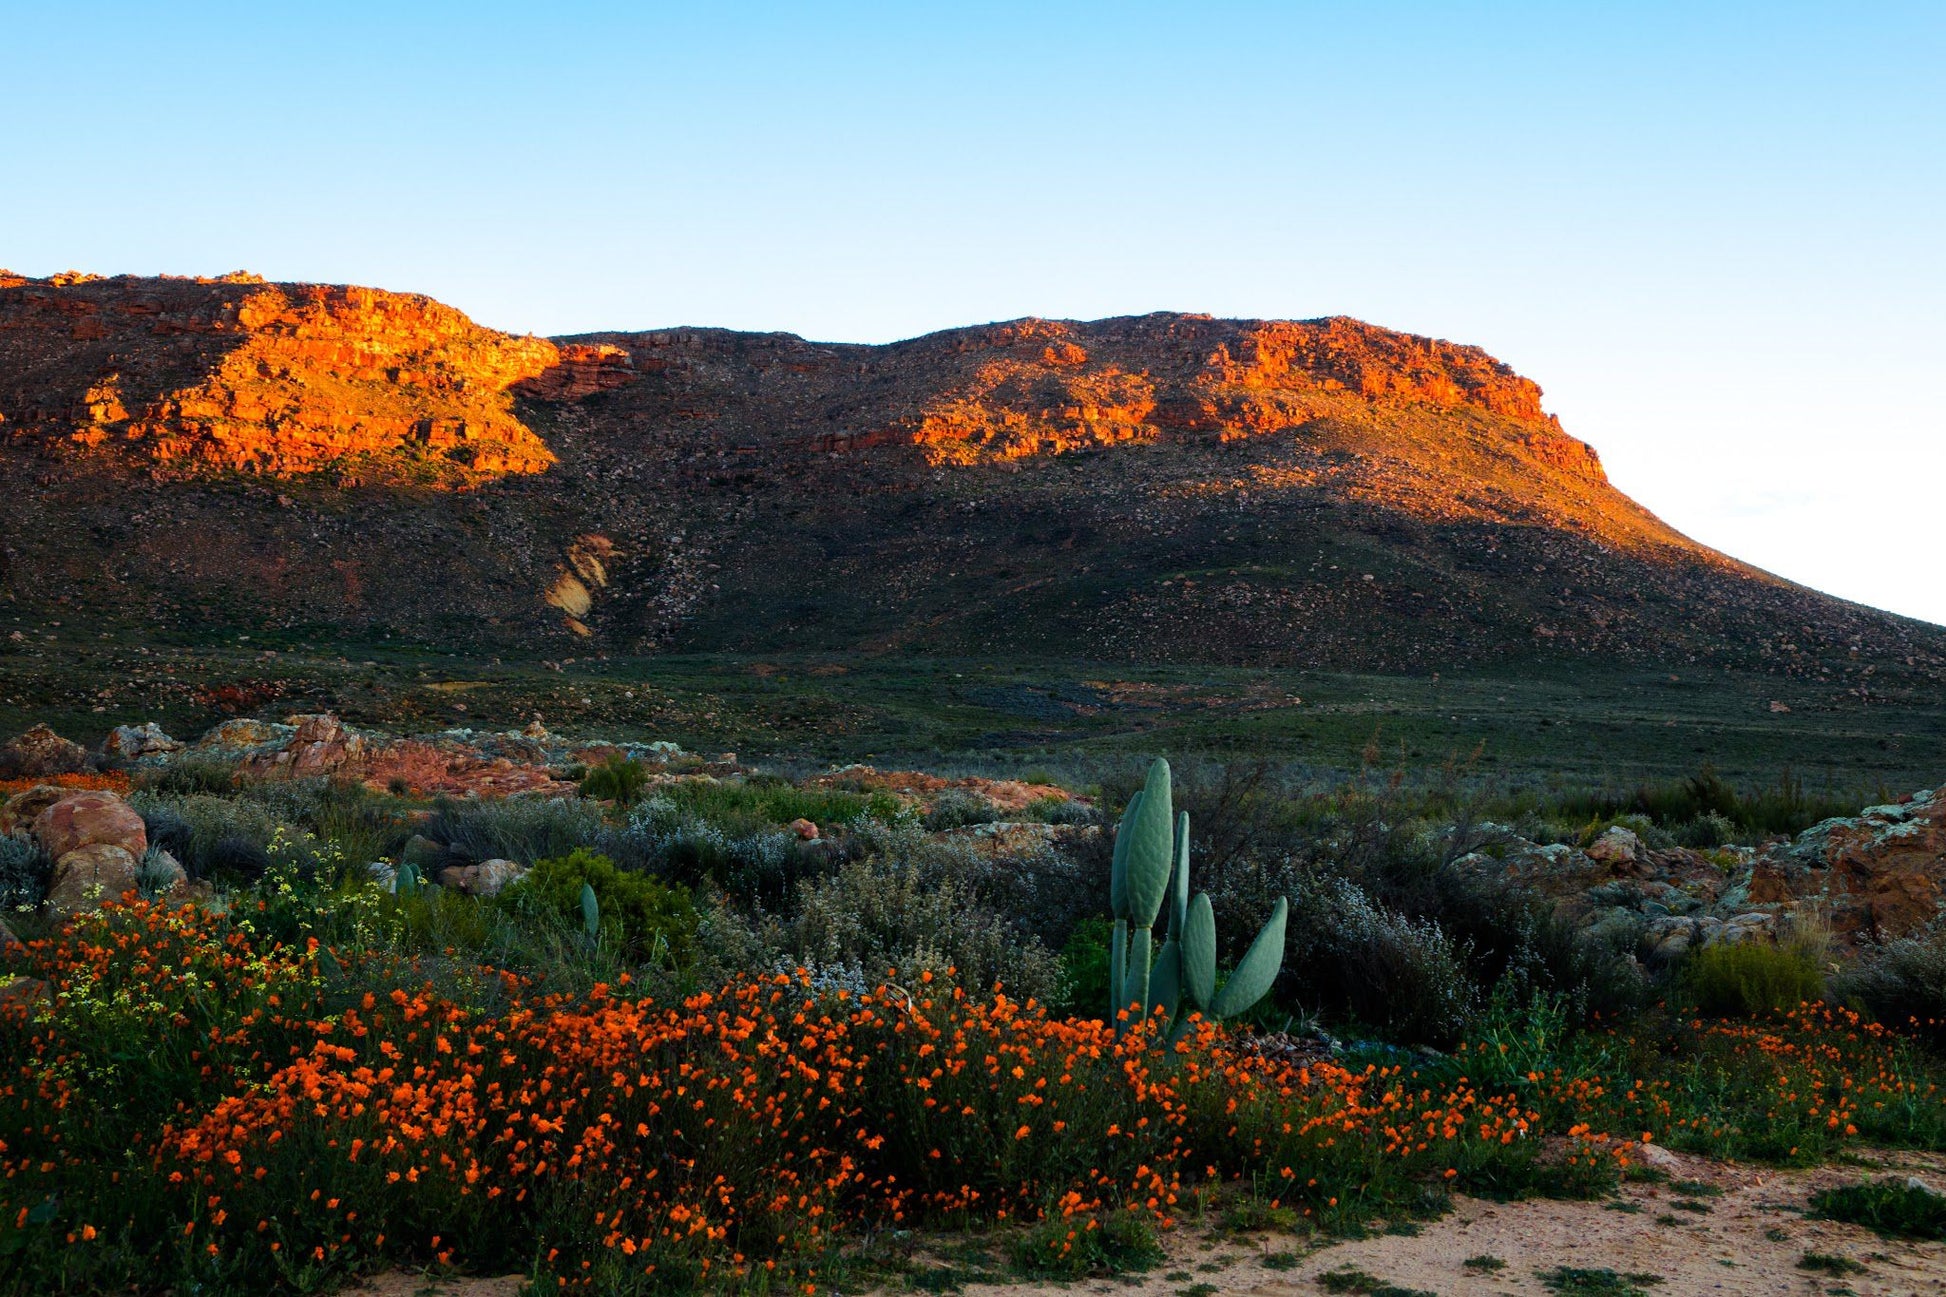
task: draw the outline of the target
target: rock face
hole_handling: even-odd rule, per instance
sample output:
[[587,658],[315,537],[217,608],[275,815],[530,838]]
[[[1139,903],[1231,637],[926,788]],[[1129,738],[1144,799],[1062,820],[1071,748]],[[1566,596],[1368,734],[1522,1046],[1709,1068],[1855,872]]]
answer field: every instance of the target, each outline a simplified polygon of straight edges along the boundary
[[492,859],[473,865],[451,866],[441,870],[437,878],[440,885],[474,896],[493,896],[525,874],[526,870],[515,862],[504,859]]
[[349,729],[335,716],[328,713],[292,716],[288,723],[293,727],[288,740],[279,747],[252,755],[241,764],[240,773],[245,779],[302,779],[355,773],[361,767],[366,755],[366,742],[363,736]]
[[1909,935],[1934,921],[1946,892],[1946,788],[1919,792],[1907,803],[1870,807],[1857,817],[1824,821],[1792,842],[1770,849],[1755,863],[1748,893],[1752,904],[1798,905],[1812,902],[1823,909],[1836,935],[1849,940],[1892,940]]
[[72,795],[72,791],[50,785],[41,785],[15,795],[0,804],[0,835],[31,833],[36,820],[42,812],[64,798]]
[[1840,696],[1936,685],[1946,667],[1946,634],[1791,586],[1682,537],[1612,487],[1592,451],[1546,415],[1537,386],[1477,348],[1346,320],[1260,321],[1164,313],[1091,322],[1020,319],[872,347],[686,327],[542,341],[492,332],[427,299],[362,289],[217,281],[0,277],[0,496],[9,507],[0,586],[23,615],[80,627],[134,607],[167,628],[204,629],[205,611],[318,640],[382,632],[474,656],[556,660],[571,652],[912,652],[953,656],[1426,671],[1545,657],[1746,667],[1829,683]]
[[86,846],[109,845],[118,848],[137,861],[147,849],[146,827],[141,817],[117,796],[107,792],[83,792],[66,796],[41,812],[34,822],[33,831],[47,855],[58,863],[66,856]]
[[62,737],[46,724],[38,724],[0,747],[0,777],[40,777],[78,772],[85,769],[88,755],[85,748]]
[[318,285],[274,285],[234,275],[218,280],[144,279],[0,280],[0,435],[125,456],[170,475],[233,471],[284,476],[331,470],[345,480],[467,485],[505,475],[541,472],[555,461],[549,449],[514,415],[511,388],[535,380],[564,392],[601,391],[626,362],[577,348],[569,374],[550,379],[563,357],[552,343],[483,330],[458,311],[417,295]]
[[1678,848],[1651,850],[1629,829],[1612,828],[1583,849],[1526,842],[1503,830],[1490,829],[1491,846],[1461,858],[1458,867],[1526,887],[1553,901],[1557,912],[1587,931],[1632,944],[1650,964],[1666,964],[1702,946],[1773,940],[1802,918],[1829,929],[1838,954],[1916,934],[1939,919],[1946,896],[1946,789],[1922,791],[1905,803],[1872,807],[1855,817],[1830,820],[1759,850],[1728,848],[1709,854]]
[[153,721],[140,726],[121,726],[114,729],[104,741],[102,751],[103,760],[117,764],[135,763],[148,759],[167,756],[181,751],[184,745],[171,738]]
[[111,901],[137,888],[138,858],[119,846],[108,843],[93,843],[64,853],[56,859],[46,904],[54,914],[65,917],[96,908],[105,901]]

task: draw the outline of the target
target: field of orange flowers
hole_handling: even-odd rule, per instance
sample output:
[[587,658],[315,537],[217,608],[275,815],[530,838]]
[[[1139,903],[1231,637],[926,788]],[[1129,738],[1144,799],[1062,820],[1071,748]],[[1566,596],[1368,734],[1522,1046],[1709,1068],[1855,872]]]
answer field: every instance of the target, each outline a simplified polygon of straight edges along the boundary
[[848,1249],[890,1230],[1041,1225],[1032,1235],[1050,1269],[1095,1232],[1132,1218],[1163,1230],[1241,1196],[1325,1229],[1420,1210],[1449,1191],[1600,1193],[1624,1173],[1634,1143],[1645,1138],[1749,1156],[1809,1159],[1853,1139],[1939,1145],[1946,1113],[1921,1056],[1884,1030],[1822,1008],[1767,1024],[1678,1024],[1654,1047],[1619,1034],[1588,1036],[1581,1054],[1492,1087],[1468,1080],[1466,1053],[1413,1068],[1266,1061],[1206,1025],[1171,1051],[1138,1028],[1119,1042],[1101,1021],[1053,1018],[1038,1006],[895,972],[869,994],[819,993],[804,979],[779,975],[659,1004],[625,982],[573,997],[536,995],[510,974],[470,969],[500,992],[492,1011],[437,993],[422,966],[260,938],[244,920],[192,908],[110,906],[11,958],[50,992],[0,1008],[0,1281],[8,1291],[79,1292],[134,1285],[236,1292],[326,1289],[367,1268],[398,1264],[534,1274],[546,1285],[599,1291],[822,1290],[843,1276]]

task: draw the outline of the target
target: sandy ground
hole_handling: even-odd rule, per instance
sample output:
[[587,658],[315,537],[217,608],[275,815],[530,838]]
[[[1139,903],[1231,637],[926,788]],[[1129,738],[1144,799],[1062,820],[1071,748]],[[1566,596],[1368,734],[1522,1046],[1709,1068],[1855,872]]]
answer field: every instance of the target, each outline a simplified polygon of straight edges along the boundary
[[[1033,1297],[1095,1293],[1135,1297],[1208,1297],[1215,1293],[1314,1297],[1327,1291],[1316,1281],[1322,1273],[1351,1267],[1397,1287],[1452,1297],[1548,1293],[1537,1273],[1565,1266],[1658,1276],[1661,1282],[1645,1286],[1658,1297],[1708,1294],[1719,1297],[1854,1294],[1858,1297],[1946,1297],[1946,1244],[1884,1239],[1863,1228],[1807,1218],[1809,1196],[1822,1188],[1882,1175],[1919,1175],[1936,1187],[1946,1187],[1946,1156],[1889,1154],[1860,1163],[1781,1172],[1681,1157],[1672,1177],[1718,1188],[1717,1195],[1679,1192],[1666,1184],[1630,1184],[1607,1202],[1532,1201],[1497,1203],[1462,1197],[1442,1219],[1420,1224],[1416,1233],[1294,1248],[1289,1238],[1212,1239],[1190,1224],[1167,1236],[1168,1259],[1146,1275],[1058,1284],[1028,1282],[966,1285],[965,1297]],[[420,1277],[397,1273],[372,1280],[358,1292],[374,1297],[516,1297],[519,1277],[446,1281],[430,1286]],[[1866,1268],[1843,1276],[1805,1271],[1798,1264],[1808,1251],[1844,1257]],[[1505,1267],[1488,1273],[1465,1266],[1467,1258],[1500,1258]],[[1707,1212],[1678,1206],[1678,1201],[1707,1206]]]

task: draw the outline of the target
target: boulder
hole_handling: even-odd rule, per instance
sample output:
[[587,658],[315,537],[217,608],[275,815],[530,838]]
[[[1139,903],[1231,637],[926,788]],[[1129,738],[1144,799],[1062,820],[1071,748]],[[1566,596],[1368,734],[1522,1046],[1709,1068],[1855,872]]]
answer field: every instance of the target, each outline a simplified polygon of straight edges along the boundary
[[57,861],[81,847],[100,844],[116,846],[137,860],[147,849],[146,827],[140,815],[114,794],[106,791],[89,791],[68,794],[42,811],[34,822],[33,831],[47,855]]
[[1857,816],[1825,820],[1789,842],[1770,845],[1754,860],[1746,903],[1794,909],[1808,902],[1818,907],[1841,943],[1894,940],[1914,933],[1933,923],[1946,896],[1946,789],[1921,791],[1905,804],[1868,807]]
[[818,826],[809,819],[799,818],[792,821],[787,828],[801,840],[808,841],[818,840],[820,834]]
[[16,795],[0,804],[0,835],[31,832],[34,822],[44,810],[72,794],[72,790],[49,785],[40,785]]
[[1644,848],[1640,839],[1633,831],[1617,826],[1607,830],[1586,848],[1585,854],[1591,859],[1619,870],[1632,867],[1644,858]]
[[38,724],[0,747],[0,774],[16,777],[39,777],[80,772],[87,767],[88,754],[85,748],[62,737],[46,724]]
[[523,867],[510,860],[496,858],[473,865],[453,866],[440,871],[437,879],[441,885],[472,896],[493,896],[527,872]]
[[185,745],[169,737],[154,721],[140,726],[121,726],[113,730],[103,743],[102,756],[105,761],[120,764],[134,763],[147,759],[161,758],[182,751]]
[[56,860],[46,904],[54,913],[65,917],[96,908],[105,901],[113,900],[137,887],[138,862],[136,857],[121,847],[104,842],[79,847],[64,854]]
[[288,719],[294,728],[288,740],[280,747],[248,757],[242,764],[241,773],[248,779],[299,779],[348,774],[362,766],[366,755],[366,742],[364,737],[349,729],[333,714],[321,713],[293,716]]
[[24,945],[3,920],[0,920],[0,958],[9,953],[21,949]]

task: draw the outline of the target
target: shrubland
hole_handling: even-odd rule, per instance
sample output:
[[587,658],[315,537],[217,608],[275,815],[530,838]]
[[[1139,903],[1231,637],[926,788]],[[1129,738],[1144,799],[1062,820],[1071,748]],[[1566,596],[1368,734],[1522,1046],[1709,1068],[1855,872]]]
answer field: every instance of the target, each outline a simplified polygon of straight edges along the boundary
[[[33,910],[46,867],[25,839],[0,839],[0,876],[25,943],[0,958],[46,988],[0,1006],[0,1287],[81,1293],[134,1284],[216,1292],[319,1291],[381,1266],[532,1274],[541,1285],[611,1292],[857,1288],[909,1264],[914,1230],[999,1230],[1022,1271],[1073,1276],[1145,1264],[1159,1230],[1234,1220],[1283,1231],[1344,1231],[1439,1210],[1448,1194],[1605,1194],[1648,1141],[1702,1153],[1798,1164],[1864,1144],[1946,1149],[1946,1071],[1908,1021],[1942,1015],[1937,935],[1890,944],[1827,985],[1827,953],[1810,927],[1775,945],[1706,946],[1672,969],[1644,970],[1629,946],[1574,930],[1540,897],[1456,866],[1496,818],[1586,841],[1610,825],[1577,796],[1511,807],[1376,776],[1331,789],[1295,788],[1264,767],[1190,765],[1178,786],[1224,969],[1234,968],[1279,896],[1290,900],[1281,972],[1266,998],[1229,1023],[1186,1013],[1181,1034],[1112,1008],[1111,824],[1136,785],[1120,770],[1012,837],[973,796],[911,801],[777,778],[594,781],[583,798],[430,802],[323,781],[252,785],[152,776],[129,797],[195,880],[193,900],[126,898],[64,924]],[[525,869],[490,898],[435,885],[442,869],[492,859]]]

